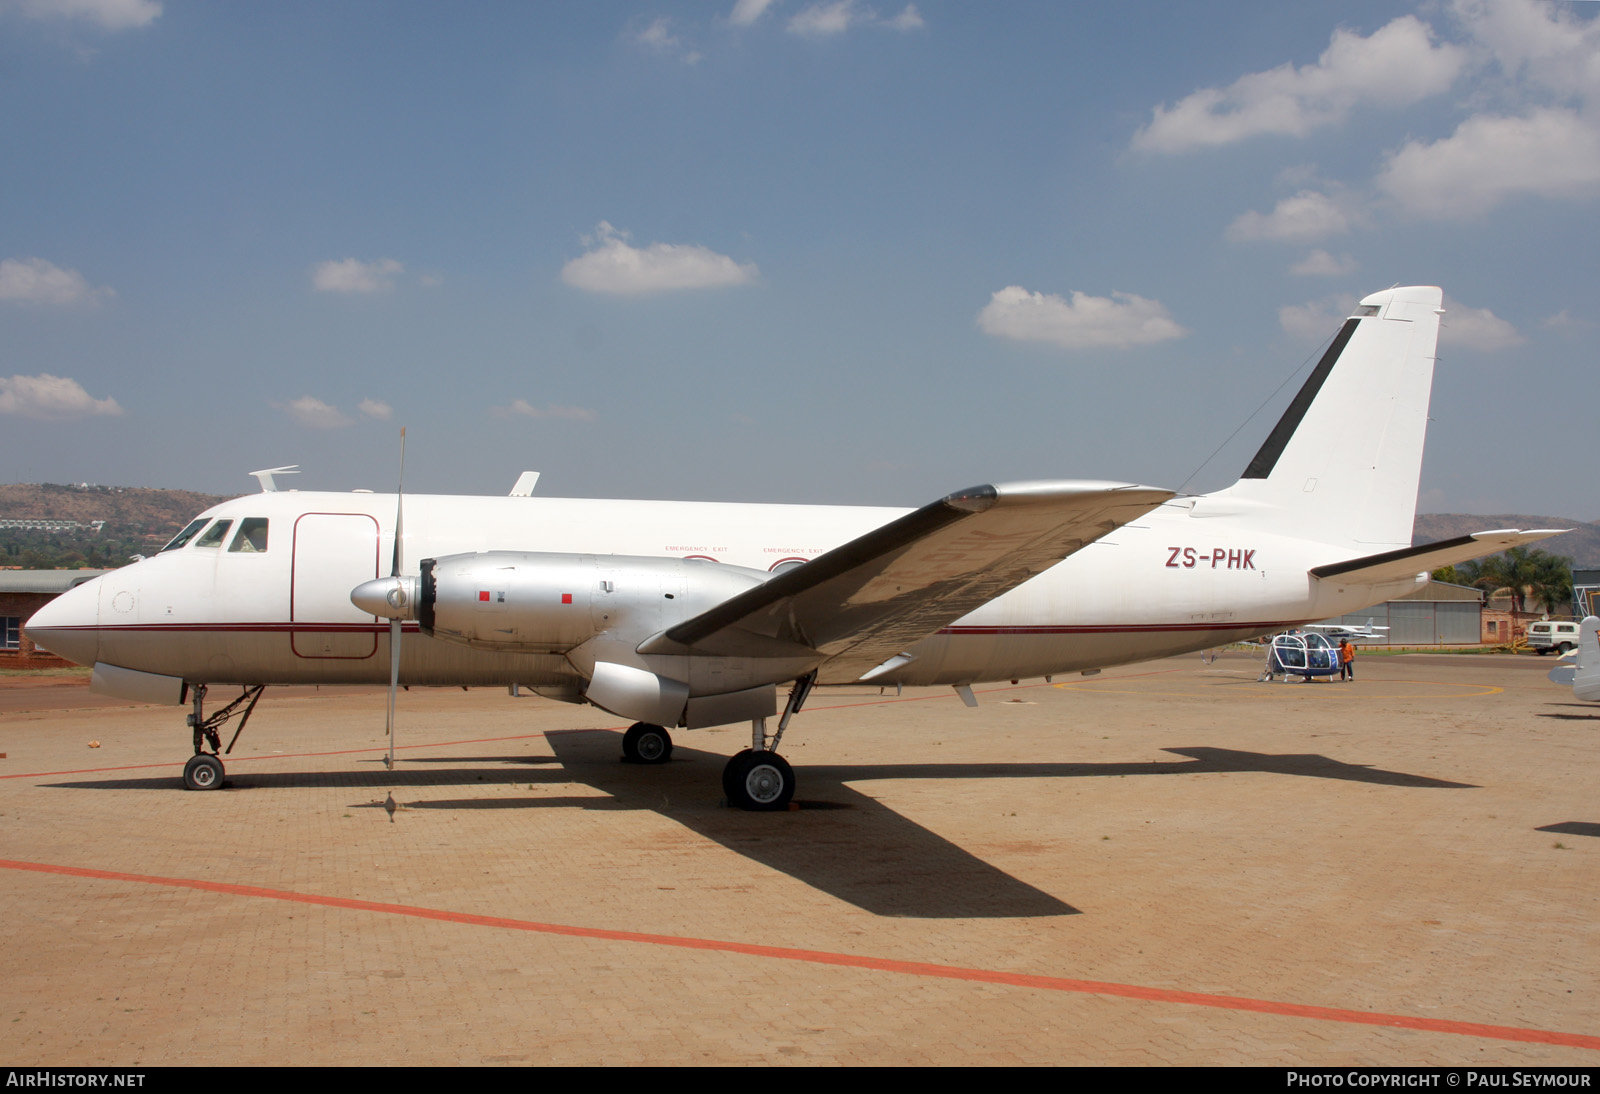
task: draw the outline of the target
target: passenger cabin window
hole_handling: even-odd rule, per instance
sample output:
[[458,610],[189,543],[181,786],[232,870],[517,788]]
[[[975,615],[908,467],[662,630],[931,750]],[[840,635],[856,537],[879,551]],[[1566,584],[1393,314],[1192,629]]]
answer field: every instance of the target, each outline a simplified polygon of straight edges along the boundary
[[247,518],[242,520],[239,531],[229,548],[229,552],[252,553],[262,553],[267,550],[268,538],[268,520],[264,518]]
[[180,549],[189,543],[209,522],[209,518],[202,517],[193,521],[166,545],[162,548],[162,552]]
[[218,548],[226,537],[228,532],[232,525],[232,520],[220,520],[211,526],[196,542],[196,548]]

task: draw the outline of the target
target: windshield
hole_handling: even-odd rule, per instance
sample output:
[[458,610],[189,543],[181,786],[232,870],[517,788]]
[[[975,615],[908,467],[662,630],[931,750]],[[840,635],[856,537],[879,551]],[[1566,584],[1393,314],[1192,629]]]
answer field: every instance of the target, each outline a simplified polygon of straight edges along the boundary
[[180,549],[190,542],[209,521],[209,518],[202,517],[193,521],[166,545],[162,548],[162,552]]

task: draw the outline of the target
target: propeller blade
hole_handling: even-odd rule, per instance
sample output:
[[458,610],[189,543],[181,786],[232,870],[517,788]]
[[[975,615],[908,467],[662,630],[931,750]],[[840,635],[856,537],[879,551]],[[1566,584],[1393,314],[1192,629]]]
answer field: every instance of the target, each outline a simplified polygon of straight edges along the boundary
[[397,488],[397,508],[391,572],[390,577],[398,577],[401,572],[403,523],[403,481],[405,450],[405,438],[406,430],[402,426],[400,438],[400,473]]
[[[390,674],[386,726],[389,748],[385,763],[388,770],[393,771],[395,738],[394,729],[395,706],[400,667],[402,619],[396,616],[391,618],[389,631],[390,661]],[[403,532],[403,484],[406,428],[402,427],[400,437],[400,468],[397,486],[396,515],[391,572],[391,578],[398,578],[401,572]]]

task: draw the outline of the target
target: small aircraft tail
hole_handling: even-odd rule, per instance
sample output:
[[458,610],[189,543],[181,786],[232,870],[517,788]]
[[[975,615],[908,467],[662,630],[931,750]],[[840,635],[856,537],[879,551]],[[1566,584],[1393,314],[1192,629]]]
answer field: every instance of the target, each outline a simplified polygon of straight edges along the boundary
[[1443,297],[1438,287],[1401,287],[1366,296],[1350,316],[1236,484],[1197,501],[1193,516],[1225,515],[1255,522],[1277,533],[1373,551],[1410,546]]
[[1590,616],[1581,621],[1577,658],[1577,665],[1573,683],[1574,697],[1587,701],[1600,701],[1600,618]]

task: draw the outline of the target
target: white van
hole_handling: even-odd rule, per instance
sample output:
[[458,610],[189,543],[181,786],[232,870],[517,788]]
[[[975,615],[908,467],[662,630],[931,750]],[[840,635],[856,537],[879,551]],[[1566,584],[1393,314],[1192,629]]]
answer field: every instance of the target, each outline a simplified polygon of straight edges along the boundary
[[1530,623],[1527,628],[1527,645],[1538,652],[1541,656],[1553,650],[1563,654],[1577,646],[1579,635],[1579,624],[1575,622],[1547,621]]

